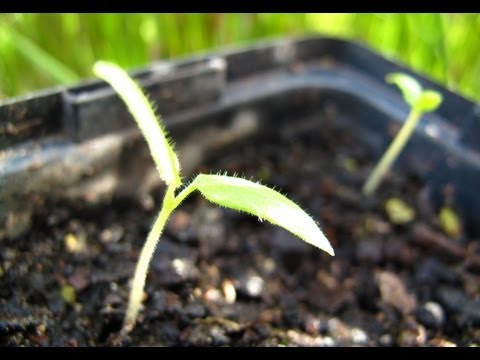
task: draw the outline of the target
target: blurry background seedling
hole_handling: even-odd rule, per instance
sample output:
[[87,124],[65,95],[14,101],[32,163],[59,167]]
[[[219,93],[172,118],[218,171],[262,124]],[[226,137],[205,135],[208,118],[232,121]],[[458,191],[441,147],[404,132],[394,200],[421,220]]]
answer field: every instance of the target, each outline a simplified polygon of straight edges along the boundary
[[459,239],[463,231],[461,221],[459,216],[454,209],[448,206],[445,206],[440,209],[439,218],[440,225],[443,231],[449,236],[454,239]]
[[197,190],[207,199],[215,204],[250,214],[257,217],[260,221],[267,220],[286,229],[306,242],[334,255],[332,247],[313,219],[296,204],[278,192],[263,185],[239,177],[217,174],[199,174],[176,195],[174,191],[182,185],[179,162],[172,143],[168,139],[160,118],[158,120],[147,98],[138,86],[129,76],[126,72],[116,65],[111,63],[101,61],[94,64],[94,73],[111,84],[115,90],[123,100],[132,114],[146,140],[160,176],[167,185],[161,210],[158,215],[143,247],[137,264],[131,287],[128,306],[121,334],[126,334],[133,329],[141,304],[148,267],[165,225],[170,215],[190,193]]
[[442,101],[442,95],[436,91],[425,89],[413,78],[408,75],[401,73],[392,73],[386,76],[386,82],[397,85],[400,89],[403,95],[404,100],[410,107],[410,112],[402,127],[368,178],[364,186],[362,191],[364,195],[369,196],[374,192],[399,155],[410,138],[419,121],[424,113],[435,111],[440,105]]

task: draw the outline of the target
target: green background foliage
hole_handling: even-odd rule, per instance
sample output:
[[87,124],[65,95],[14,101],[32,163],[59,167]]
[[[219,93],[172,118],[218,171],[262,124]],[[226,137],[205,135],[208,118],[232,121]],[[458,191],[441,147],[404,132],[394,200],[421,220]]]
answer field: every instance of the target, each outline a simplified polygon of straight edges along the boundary
[[356,40],[371,47],[385,56],[405,64],[452,89],[474,99],[480,100],[480,63],[477,52],[480,47],[480,15],[476,14],[263,14],[0,14],[0,98],[13,96],[52,85],[72,83],[83,78],[92,77],[91,68],[95,60],[103,59],[115,62],[126,68],[140,67],[154,60],[183,56],[198,52],[217,49],[234,44],[245,44],[264,38],[318,34]]

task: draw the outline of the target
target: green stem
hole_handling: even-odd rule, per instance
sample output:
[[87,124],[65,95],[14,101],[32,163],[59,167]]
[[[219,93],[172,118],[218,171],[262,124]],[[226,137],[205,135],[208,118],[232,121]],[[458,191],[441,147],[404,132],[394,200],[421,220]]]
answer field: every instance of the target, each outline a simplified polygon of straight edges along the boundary
[[181,191],[173,200],[173,207],[175,208],[179,206],[188,195],[192,192],[197,189],[196,186],[195,181],[196,177],[192,182]]
[[136,268],[131,287],[128,306],[123,325],[122,333],[127,334],[133,329],[141,304],[149,264],[152,258],[157,244],[163,231],[165,225],[170,215],[175,208],[174,186],[169,186],[166,192],[161,210],[152,228],[142,249]]
[[175,197],[174,186],[169,186],[166,192],[160,213],[155,221],[153,226],[141,251],[132,282],[128,305],[123,327],[121,333],[125,335],[129,333],[134,327],[140,308],[149,264],[152,258],[157,244],[163,231],[165,225],[170,215],[190,193],[196,189],[195,185],[192,182]]
[[421,117],[422,113],[416,110],[411,110],[404,124],[399,132],[367,180],[362,190],[363,194],[366,196],[370,196],[375,191],[383,177],[390,169],[392,165],[404,147],[411,135]]

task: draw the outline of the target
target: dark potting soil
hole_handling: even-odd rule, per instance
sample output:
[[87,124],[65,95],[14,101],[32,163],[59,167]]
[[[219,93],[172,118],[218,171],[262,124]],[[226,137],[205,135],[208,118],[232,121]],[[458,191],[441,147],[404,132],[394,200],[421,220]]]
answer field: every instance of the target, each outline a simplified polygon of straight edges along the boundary
[[[210,204],[199,195],[192,196],[172,215],[152,261],[146,284],[144,306],[135,329],[121,344],[127,346],[439,346],[467,346],[480,343],[480,243],[463,232],[457,240],[445,236],[439,224],[438,211],[429,204],[426,194],[429,187],[410,174],[390,174],[372,199],[366,200],[361,196],[361,187],[373,166],[366,149],[347,132],[325,127],[319,130],[284,137],[273,134],[255,138],[213,156],[197,170],[203,172],[226,170],[231,174],[240,173],[281,190],[319,221],[336,252],[335,258],[306,244],[286,231],[252,217]],[[0,250],[0,346],[85,346],[112,345],[111,339],[120,328],[128,297],[129,284],[142,245],[159,207],[163,192],[159,190],[152,210],[146,210],[138,202],[116,199],[105,205],[52,204],[36,214],[31,231],[22,238],[4,241]],[[413,219],[404,224],[394,224],[386,213],[385,204],[389,198],[399,198],[415,211]]]

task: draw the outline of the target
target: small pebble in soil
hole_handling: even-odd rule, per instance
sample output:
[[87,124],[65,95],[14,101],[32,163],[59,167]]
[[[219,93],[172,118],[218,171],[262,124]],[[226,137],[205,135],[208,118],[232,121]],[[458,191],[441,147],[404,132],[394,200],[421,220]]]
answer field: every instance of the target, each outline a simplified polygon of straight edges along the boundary
[[418,325],[415,327],[409,328],[401,331],[397,339],[397,345],[404,347],[421,346],[425,345],[427,338],[426,330],[422,325]]
[[351,328],[351,335],[352,343],[356,345],[367,345],[369,341],[369,338],[365,331],[364,331],[361,329],[357,328],[353,328],[352,330]]
[[229,337],[225,335],[225,330],[218,326],[213,326],[210,331],[210,335],[212,339],[212,345],[215,346],[222,346],[227,345],[230,341]]
[[291,343],[289,344],[290,346],[311,347],[331,347],[336,345],[336,342],[330,337],[325,337],[319,336],[315,337],[293,330],[288,330],[287,335]]
[[350,346],[354,345],[363,346],[367,345],[369,341],[369,338],[366,332],[362,329],[357,327],[353,327],[339,319],[334,318],[329,320],[328,321],[328,334],[341,346]]
[[235,303],[236,299],[236,291],[233,283],[229,279],[225,279],[222,283],[222,289],[226,303],[231,304]]
[[342,344],[351,342],[351,335],[350,328],[338,318],[332,318],[327,321],[329,322],[328,323],[329,335],[333,337],[340,345]]
[[170,260],[167,257],[165,253],[154,257],[152,263],[152,267],[155,271],[159,281],[163,285],[169,286],[182,284],[186,282],[192,282],[198,280],[200,276],[200,271],[196,266],[192,258],[176,257]]
[[259,297],[261,294],[263,290],[264,284],[264,282],[262,278],[258,276],[251,276],[246,280],[245,287],[247,292],[249,296],[254,297]]
[[419,321],[428,328],[433,329],[440,329],[443,325],[445,318],[444,312],[442,308],[439,304],[435,302],[429,301],[416,311],[416,316]]
[[141,193],[143,194],[139,194],[139,202],[141,206],[144,211],[152,211],[155,205],[155,200],[150,194],[146,193]]
[[260,265],[262,270],[265,275],[269,275],[273,273],[277,267],[274,259],[267,257],[268,258],[263,258],[263,261],[260,261]]
[[393,335],[388,334],[384,334],[379,337],[379,344],[382,346],[389,347],[393,345],[394,344],[394,340],[392,336]]
[[203,297],[206,302],[218,303],[222,301],[223,297],[222,296],[222,292],[218,289],[211,287],[204,292],[204,293]]
[[305,324],[304,327],[306,332],[311,335],[316,335],[320,334],[321,324],[321,320],[318,318],[311,315],[308,315],[305,320]]
[[366,231],[370,234],[375,234],[384,236],[389,234],[392,233],[392,225],[388,222],[383,220],[379,217],[374,215],[368,214],[365,217],[364,223],[364,227]]
[[80,253],[85,251],[86,247],[86,236],[83,234],[78,235],[71,233],[67,233],[64,238],[64,242],[66,250],[70,253]]
[[190,259],[185,259],[175,258],[171,263],[171,264],[176,275],[183,279],[195,278],[198,274],[198,270],[195,267],[195,266]]
[[259,276],[255,274],[246,274],[240,278],[236,283],[236,290],[243,295],[245,295],[251,298],[259,298],[264,290],[264,283],[263,279]]
[[416,306],[416,297],[408,292],[402,279],[392,272],[386,271],[380,271],[375,274],[375,279],[381,295],[382,301],[387,304],[392,306],[397,309],[405,315],[411,313]]
[[118,242],[123,236],[125,232],[123,227],[115,223],[112,227],[104,229],[100,234],[100,241],[105,244]]
[[454,343],[445,339],[441,338],[432,338],[428,343],[430,346],[435,347],[456,347],[458,346]]

